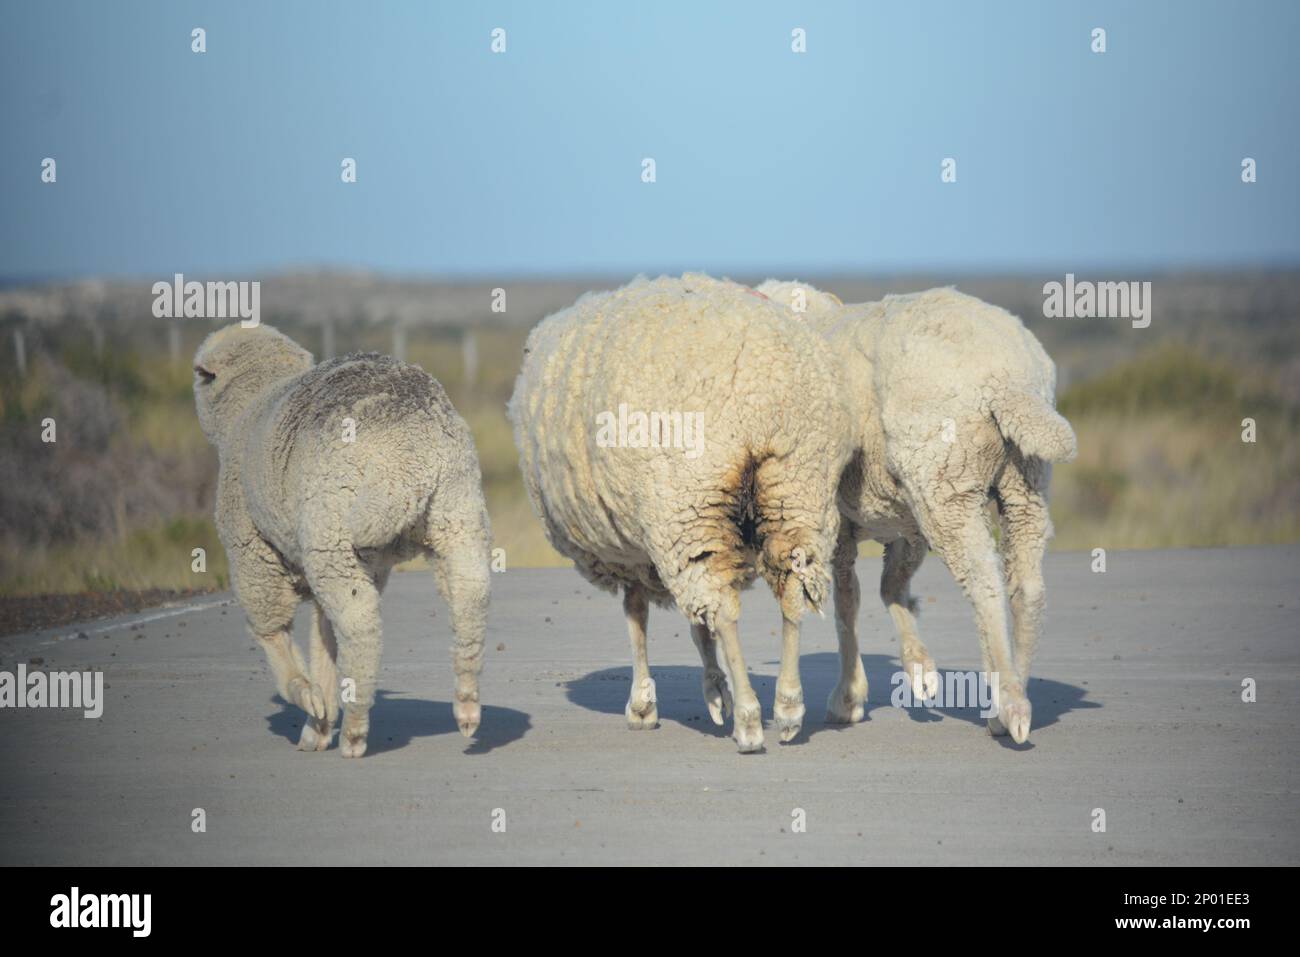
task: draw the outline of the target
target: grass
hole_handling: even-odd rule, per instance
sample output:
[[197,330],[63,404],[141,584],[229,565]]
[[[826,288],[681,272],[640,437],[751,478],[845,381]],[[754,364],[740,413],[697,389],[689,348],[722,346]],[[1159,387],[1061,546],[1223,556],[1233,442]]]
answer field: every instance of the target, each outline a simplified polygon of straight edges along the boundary
[[[1079,433],[1080,456],[1074,463],[1056,467],[1051,490],[1057,549],[1140,548],[1271,543],[1300,541],[1300,412],[1285,400],[1267,363],[1216,359],[1185,345],[1165,341],[1065,390],[1058,403]],[[215,457],[199,430],[192,406],[189,361],[203,328],[188,328],[179,361],[173,361],[155,335],[126,332],[97,355],[88,340],[65,336],[51,341],[23,379],[0,358],[0,452],[20,457],[17,482],[33,481],[50,449],[29,441],[44,414],[69,400],[70,382],[85,391],[77,414],[61,413],[59,437],[69,465],[46,472],[54,497],[75,495],[81,487],[55,488],[74,466],[90,467],[93,485],[125,503],[101,529],[70,536],[51,529],[20,542],[7,538],[8,557],[0,567],[0,595],[153,588],[225,588],[229,572],[210,517]],[[523,353],[524,329],[479,330],[480,376],[473,385],[466,381],[459,331],[412,331],[407,357],[439,378],[476,436],[496,545],[505,549],[508,567],[568,564],[548,546],[524,493],[505,407]],[[353,326],[338,330],[338,350],[391,348],[386,329]],[[286,326],[284,331],[319,350],[316,330]],[[79,430],[98,415],[104,419],[92,441],[80,443]],[[1243,443],[1241,419],[1256,420],[1257,442]],[[194,548],[206,550],[206,572],[191,570]]]
[[[35,549],[26,555],[26,569],[2,583],[0,596],[145,590],[151,588],[219,591],[228,587],[229,578],[225,554],[210,518],[189,517],[170,520],[151,527],[135,529],[121,539],[84,540]],[[200,573],[193,569],[193,548],[204,548],[206,569]]]
[[[1165,344],[1065,393],[1058,404],[1078,433],[1080,454],[1075,462],[1055,468],[1051,501],[1059,548],[1143,548],[1282,543],[1300,540],[1300,418],[1283,399],[1263,369],[1239,369],[1178,344]],[[1243,441],[1243,419],[1255,420],[1255,442]]]

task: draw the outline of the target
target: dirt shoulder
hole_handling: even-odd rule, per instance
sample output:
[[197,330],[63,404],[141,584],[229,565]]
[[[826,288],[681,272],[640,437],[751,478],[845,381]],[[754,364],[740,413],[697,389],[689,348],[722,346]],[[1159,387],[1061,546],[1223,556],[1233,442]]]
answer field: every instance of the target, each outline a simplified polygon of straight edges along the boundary
[[150,589],[140,591],[118,590],[106,592],[0,597],[0,636],[42,630],[81,621],[133,613],[145,609],[201,595],[216,593],[215,589]]

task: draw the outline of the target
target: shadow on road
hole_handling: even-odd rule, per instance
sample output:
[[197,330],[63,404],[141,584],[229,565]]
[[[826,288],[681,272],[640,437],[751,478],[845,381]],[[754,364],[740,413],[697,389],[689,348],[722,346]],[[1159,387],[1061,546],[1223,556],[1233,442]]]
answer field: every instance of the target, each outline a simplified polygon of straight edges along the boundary
[[[450,702],[400,697],[390,691],[378,690],[372,712],[367,754],[376,754],[399,749],[415,738],[449,734],[460,736]],[[485,705],[479,729],[467,743],[466,754],[483,754],[521,739],[531,728],[530,715],[514,709]],[[276,695],[271,700],[280,710],[265,717],[270,730],[296,744],[300,735],[304,717],[303,711]],[[331,749],[337,747],[337,725]]]
[[[704,705],[701,688],[702,668],[689,666],[653,666],[650,671],[655,681],[660,722],[673,721],[718,738],[730,734],[730,718],[723,728],[713,724]],[[830,653],[818,653],[801,657],[801,671],[807,716],[805,725],[794,745],[819,732],[840,730],[847,726],[824,723],[825,704],[839,677],[839,655]],[[630,689],[631,666],[594,671],[565,685],[568,699],[584,708],[622,718]],[[1031,677],[1028,690],[1033,709],[1033,729],[1049,727],[1070,711],[1102,707],[1100,703],[1086,700],[1087,689],[1048,679]],[[873,710],[892,707],[891,698],[901,666],[895,659],[881,655],[864,655],[862,659],[870,687],[864,720],[870,721]],[[953,719],[984,727],[986,722],[977,708],[915,707],[906,710],[913,721],[930,722]],[[770,719],[775,693],[775,676],[750,673],[750,681],[762,705],[765,719]],[[947,682],[949,672],[940,668],[941,679]],[[778,662],[763,662],[775,667]]]

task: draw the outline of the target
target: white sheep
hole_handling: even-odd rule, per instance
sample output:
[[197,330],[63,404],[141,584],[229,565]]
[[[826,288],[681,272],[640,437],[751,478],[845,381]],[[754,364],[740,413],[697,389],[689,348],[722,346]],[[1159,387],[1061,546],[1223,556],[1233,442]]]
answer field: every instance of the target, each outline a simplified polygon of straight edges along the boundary
[[[824,335],[841,363],[844,395],[852,405],[854,455],[839,492],[842,521],[834,563],[836,619],[843,673],[827,707],[829,721],[860,721],[868,688],[854,632],[859,596],[854,566],[858,541],[872,537],[886,545],[880,594],[901,636],[901,661],[918,697],[932,697],[940,685],[935,663],[918,636],[909,585],[929,546],[940,555],[974,607],[985,672],[999,677],[991,682],[998,715],[989,719],[990,732],[1024,743],[1030,731],[1031,707],[1025,691],[1030,665],[1040,635],[1045,594],[1040,564],[1052,531],[1046,496],[1052,462],[1070,461],[1077,451],[1074,430],[1054,409],[1055,366],[1034,337],[1013,314],[950,288],[885,298],[879,302],[845,306],[835,297],[802,284],[768,281],[757,290],[796,310],[795,317]],[[1000,556],[987,520],[987,500],[995,501],[1001,522]],[[1009,591],[1015,648],[1008,639],[1004,602]]]
[[[346,758],[364,755],[381,653],[380,593],[394,564],[419,555],[431,557],[438,585],[450,608],[455,640],[452,650],[456,679],[453,713],[463,735],[472,735],[480,721],[478,684],[489,595],[489,526],[473,437],[437,382],[418,368],[375,354],[354,354],[314,365],[311,354],[271,327],[228,326],[208,336],[195,355],[195,395],[201,428],[220,453],[215,524],[229,559],[233,587],[273,671],[279,694],[308,711],[298,748],[315,752],[328,748],[344,682],[340,751]],[[314,599],[310,670],[290,636],[295,609],[304,598]]]
[[[830,566],[838,523],[834,489],[848,453],[848,424],[833,381],[834,359],[815,333],[790,326],[781,308],[739,284],[689,274],[681,278],[638,279],[617,291],[588,294],[533,329],[509,408],[528,494],[552,544],[590,581],[614,593],[622,588],[635,665],[626,718],[631,729],[656,727],[658,714],[646,649],[647,603],[675,604],[689,620],[704,667],[704,696],[712,720],[720,725],[734,698],[734,738],[743,753],[763,747],[762,712],[747,676],[738,637],[739,592],[761,574],[779,599],[783,618],[783,646],[774,713],[780,738],[787,742],[799,732],[805,711],[798,669],[799,622],[806,604],[819,609],[830,584]],[[673,442],[673,427],[695,421],[703,431],[698,445]],[[731,682],[730,697],[713,642],[721,643]],[[620,428],[617,443],[601,433],[617,415]],[[622,442],[623,421],[635,421],[639,430]]]

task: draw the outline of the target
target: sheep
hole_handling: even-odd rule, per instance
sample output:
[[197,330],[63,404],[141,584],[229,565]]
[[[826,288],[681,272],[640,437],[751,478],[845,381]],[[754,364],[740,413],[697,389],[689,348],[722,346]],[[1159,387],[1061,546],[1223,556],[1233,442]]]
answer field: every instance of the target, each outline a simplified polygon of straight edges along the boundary
[[[715,725],[732,711],[734,738],[740,752],[760,751],[764,745],[761,708],[749,681],[738,637],[739,593],[761,574],[781,603],[783,640],[774,714],[781,742],[797,736],[805,713],[798,667],[800,617],[807,606],[819,611],[830,586],[830,565],[839,519],[835,503],[836,483],[849,453],[845,407],[835,394],[833,357],[817,336],[786,322],[783,309],[743,285],[688,273],[680,278],[638,279],[613,292],[588,293],[532,330],[509,408],[527,493],[552,545],[594,584],[617,595],[620,588],[633,652],[633,677],[624,717],[631,729],[656,728],[659,714],[645,646],[649,604],[674,605],[687,616],[702,664],[704,700]],[[698,416],[706,441],[680,450],[663,440],[676,417]],[[620,448],[600,429],[611,424],[616,409],[621,420],[648,415]],[[718,663],[716,644],[721,644],[731,688]]]
[[[940,555],[974,607],[985,674],[989,674],[996,714],[987,720],[990,732],[1023,743],[1029,736],[1032,711],[1026,692],[1029,669],[1041,629],[1045,598],[1041,562],[1053,530],[1046,501],[1052,463],[1071,461],[1077,450],[1072,426],[1054,409],[1055,367],[1037,340],[1014,315],[949,287],[887,298],[880,302],[845,306],[834,296],[800,284],[768,280],[757,290],[792,309],[795,318],[825,336],[841,363],[843,392],[852,406],[854,454],[838,494],[842,520],[834,560],[836,622],[841,652],[842,675],[828,705],[828,720],[847,723],[861,720],[868,686],[858,653],[855,624],[859,595],[854,565],[858,541],[872,537],[885,545],[880,593],[901,638],[901,662],[918,698],[932,698],[940,689],[936,664],[918,636],[909,584],[930,546]],[[987,521],[986,502],[992,497],[1001,522],[1000,555]],[[1008,639],[1004,599],[1009,592],[1014,646]]]
[[[201,428],[220,456],[215,521],[229,560],[232,583],[253,635],[267,656],[280,696],[308,712],[297,747],[305,752],[326,750],[339,712],[340,674],[347,685],[338,747],[344,757],[361,757],[365,752],[381,652],[380,596],[394,564],[423,554],[431,559],[437,584],[449,606],[453,631],[454,717],[463,736],[473,735],[481,719],[478,686],[489,597],[490,530],[473,436],[437,381],[416,367],[376,354],[353,354],[314,365],[311,354],[268,325],[246,328],[236,324],[212,333],[201,345],[194,359],[196,407]],[[309,598],[314,601],[309,667],[291,638],[292,620],[298,603]]]

